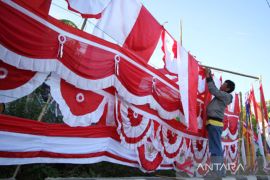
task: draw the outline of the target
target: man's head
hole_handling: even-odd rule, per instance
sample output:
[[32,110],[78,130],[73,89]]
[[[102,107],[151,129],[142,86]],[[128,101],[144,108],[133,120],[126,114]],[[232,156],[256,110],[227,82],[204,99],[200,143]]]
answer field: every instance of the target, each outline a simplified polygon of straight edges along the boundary
[[230,80],[227,80],[221,85],[220,90],[222,91],[226,91],[224,92],[230,93],[234,91],[235,87],[235,86],[234,82]]

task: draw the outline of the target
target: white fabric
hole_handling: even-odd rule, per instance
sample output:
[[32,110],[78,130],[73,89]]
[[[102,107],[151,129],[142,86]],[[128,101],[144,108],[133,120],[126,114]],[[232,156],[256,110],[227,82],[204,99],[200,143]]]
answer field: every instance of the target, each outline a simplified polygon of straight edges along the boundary
[[102,16],[97,23],[95,28],[94,29],[93,34],[96,36],[106,40],[114,43],[111,39],[115,41],[121,46],[123,45],[125,41],[132,29],[136,21],[142,6],[141,2],[138,0],[113,0],[107,7],[103,13],[102,12]]
[[112,0],[67,0],[70,6],[70,7],[74,9],[82,14],[86,14],[95,15],[101,13],[111,1]]
[[48,75],[48,73],[43,73],[37,72],[30,80],[21,86],[14,89],[6,90],[0,90],[0,103],[6,103],[11,102],[15,100],[25,96],[31,93],[37,88],[44,82]]
[[198,81],[198,91],[199,93],[203,93],[205,90],[205,79],[206,81],[205,77],[203,80],[203,77],[200,75],[199,74]]
[[97,152],[106,151],[121,157],[134,160],[136,156],[135,152],[123,147],[119,142],[110,138],[91,138],[69,137],[54,137],[50,136],[34,135],[1,131],[0,132],[0,143],[1,141],[0,151],[13,152],[23,152],[40,151],[44,151],[57,153],[74,154],[80,154],[93,153]]

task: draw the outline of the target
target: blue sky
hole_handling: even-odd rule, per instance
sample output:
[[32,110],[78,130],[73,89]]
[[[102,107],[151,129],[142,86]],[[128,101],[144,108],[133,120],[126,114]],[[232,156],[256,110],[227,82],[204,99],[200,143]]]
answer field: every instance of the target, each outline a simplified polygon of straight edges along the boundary
[[[173,36],[176,40],[180,40],[180,19],[182,19],[183,25],[183,46],[201,62],[202,64],[247,74],[257,76],[262,76],[262,80],[264,88],[266,99],[270,101],[270,9],[267,4],[266,0],[225,0],[221,1],[211,0],[142,0],[145,6],[162,25],[166,21],[165,27]],[[249,90],[252,84],[257,94],[257,100],[259,100],[258,93],[259,83],[253,79],[222,73],[223,80],[228,79],[235,81],[236,85],[236,92],[240,91],[244,94]],[[59,6],[66,8],[66,4],[64,0],[53,0],[53,4],[50,13],[57,18],[64,18],[72,20],[80,27],[84,19],[74,13],[67,13],[66,10],[59,8]],[[87,23],[86,31],[91,32],[93,27],[92,20]],[[221,72],[214,71],[216,74]]]

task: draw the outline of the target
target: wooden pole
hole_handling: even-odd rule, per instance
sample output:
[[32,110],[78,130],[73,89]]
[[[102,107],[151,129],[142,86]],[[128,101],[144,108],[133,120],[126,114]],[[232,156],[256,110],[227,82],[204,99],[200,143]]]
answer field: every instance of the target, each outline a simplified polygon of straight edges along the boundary
[[[38,121],[40,122],[45,114],[50,103],[52,99],[51,94],[49,94],[49,96],[39,115],[37,121]],[[21,165],[18,165],[15,170],[14,174],[13,174],[12,178],[15,179],[17,175],[20,170]]]
[[202,67],[209,68],[211,69],[220,71],[233,74],[241,76],[250,78],[259,80],[260,78],[259,77],[245,74],[232,71],[219,68],[209,66],[203,65],[201,65]]
[[4,112],[5,110],[5,104],[4,103],[0,103],[0,114]]
[[[240,107],[240,119],[238,120],[240,120],[239,124],[240,122],[239,137],[240,138],[238,138],[240,143],[238,143],[238,148],[241,152],[242,145],[242,142],[245,144],[243,132],[243,122],[244,124],[243,110],[242,95],[241,91],[240,93],[239,91]],[[241,171],[236,172],[239,174],[240,172]],[[242,154],[241,154],[242,156],[244,155]]]
[[45,104],[42,109],[37,120],[37,121],[41,122],[39,121],[42,121],[42,119],[45,114],[50,103],[52,99],[51,95],[49,93],[49,96],[46,103]]

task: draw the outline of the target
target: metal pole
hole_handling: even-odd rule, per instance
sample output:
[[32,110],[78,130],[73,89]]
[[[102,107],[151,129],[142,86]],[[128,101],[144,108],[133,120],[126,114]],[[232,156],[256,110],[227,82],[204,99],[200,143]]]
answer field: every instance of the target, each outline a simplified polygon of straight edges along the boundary
[[81,28],[81,30],[84,30],[85,27],[87,22],[87,18],[85,18]]
[[219,68],[209,66],[203,65],[201,65],[202,67],[209,68],[211,69],[220,71],[233,74],[241,76],[250,78],[259,80],[261,78],[259,77],[245,74],[232,71],[226,70]]

